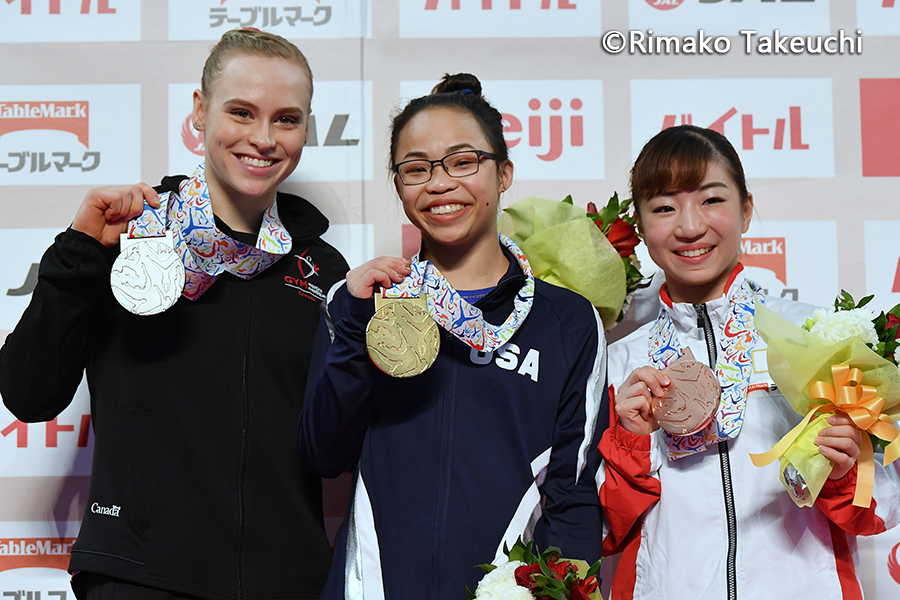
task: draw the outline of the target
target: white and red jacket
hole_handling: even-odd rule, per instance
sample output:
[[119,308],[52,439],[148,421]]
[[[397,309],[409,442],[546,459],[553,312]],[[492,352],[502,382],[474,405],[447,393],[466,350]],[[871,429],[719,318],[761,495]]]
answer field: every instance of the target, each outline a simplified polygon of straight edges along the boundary
[[[748,454],[766,452],[801,419],[778,391],[772,389],[768,373],[753,370],[741,429],[735,438],[708,447],[706,451],[669,461],[661,430],[649,435],[635,435],[623,429],[610,409],[612,422],[599,445],[604,462],[597,477],[604,514],[604,555],[623,553],[612,585],[611,599],[768,600],[772,598],[814,598],[818,600],[861,599],[855,536],[877,534],[894,526],[900,519],[900,478],[895,464],[883,469],[877,453],[874,497],[869,510],[852,506],[856,477],[856,467],[843,479],[827,482],[813,508],[797,508],[779,480],[778,461],[762,468],[754,466]],[[636,367],[649,365],[649,323],[610,347],[609,369],[610,397]],[[698,322],[702,309],[690,304],[673,304],[662,287],[660,310],[669,311],[682,346],[690,346],[696,359],[708,364],[707,335]],[[726,295],[705,304],[709,319],[704,322],[720,346],[729,302],[744,278],[739,265],[726,287]],[[800,324],[813,311],[811,306],[766,296],[766,305],[787,319]],[[765,349],[765,342],[759,338],[756,350]]]

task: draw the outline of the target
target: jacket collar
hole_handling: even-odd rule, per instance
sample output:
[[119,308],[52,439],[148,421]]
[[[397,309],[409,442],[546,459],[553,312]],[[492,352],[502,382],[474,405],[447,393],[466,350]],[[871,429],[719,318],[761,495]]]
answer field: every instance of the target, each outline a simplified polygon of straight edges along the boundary
[[[723,290],[723,295],[705,303],[706,308],[713,325],[716,329],[723,327],[728,313],[728,307],[735,292],[739,289],[745,278],[743,265],[739,262],[730,275]],[[669,313],[677,328],[683,332],[697,328],[697,310],[694,304],[688,303],[675,303],[668,295],[665,282],[660,289],[661,310],[665,310]]]

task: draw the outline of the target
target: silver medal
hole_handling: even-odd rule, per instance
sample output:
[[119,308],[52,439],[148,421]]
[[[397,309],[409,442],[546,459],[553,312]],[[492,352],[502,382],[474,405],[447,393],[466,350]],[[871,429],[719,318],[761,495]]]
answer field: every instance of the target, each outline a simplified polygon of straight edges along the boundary
[[142,238],[129,239],[126,233],[121,235],[121,251],[113,265],[110,277],[111,288],[116,299],[124,308],[137,315],[153,315],[164,311],[173,306],[182,293],[185,282],[185,269],[180,257],[174,248],[174,243],[171,231],[167,231],[164,237]]

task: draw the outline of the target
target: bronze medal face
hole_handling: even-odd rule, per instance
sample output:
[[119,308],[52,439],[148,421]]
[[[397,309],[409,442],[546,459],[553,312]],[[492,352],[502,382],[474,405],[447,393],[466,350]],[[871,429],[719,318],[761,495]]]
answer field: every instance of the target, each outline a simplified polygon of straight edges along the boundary
[[672,382],[665,390],[665,395],[660,398],[654,397],[651,404],[654,417],[661,428],[674,435],[690,435],[704,429],[717,412],[721,391],[720,385],[713,370],[706,365],[694,359],[691,349],[687,348],[683,355],[663,370]]
[[368,324],[366,331],[366,339],[369,355],[375,365],[384,372],[394,377],[411,377],[421,374],[431,366],[438,355],[440,344],[439,327],[429,314],[424,298],[411,298],[384,299],[384,303],[376,312]]

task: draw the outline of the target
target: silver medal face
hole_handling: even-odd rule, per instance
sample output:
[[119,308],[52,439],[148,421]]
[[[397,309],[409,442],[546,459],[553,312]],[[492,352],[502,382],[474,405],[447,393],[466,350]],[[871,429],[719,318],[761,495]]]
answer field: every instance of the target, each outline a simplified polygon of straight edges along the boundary
[[143,316],[158,314],[173,306],[182,293],[185,282],[185,272],[183,263],[174,248],[171,232],[167,232],[165,237],[128,239],[126,235],[122,236],[121,252],[114,263],[110,277],[111,287],[115,298],[123,307],[134,314]]

